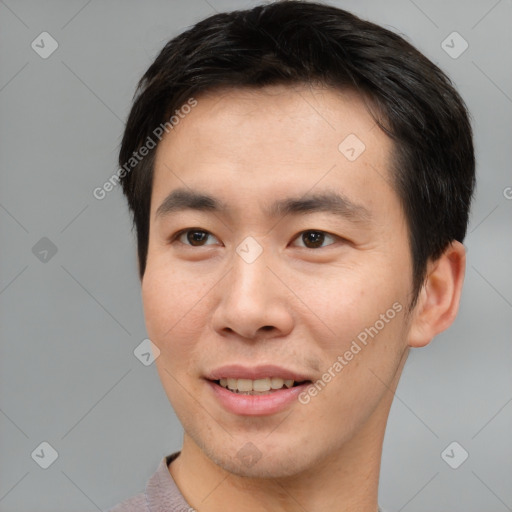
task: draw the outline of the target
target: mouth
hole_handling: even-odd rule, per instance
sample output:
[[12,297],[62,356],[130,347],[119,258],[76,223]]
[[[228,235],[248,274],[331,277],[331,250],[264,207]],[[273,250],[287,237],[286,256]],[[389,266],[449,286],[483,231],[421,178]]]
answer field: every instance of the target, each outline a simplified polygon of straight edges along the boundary
[[251,379],[224,378],[210,381],[234,394],[256,396],[273,394],[281,391],[311,383],[309,380],[296,381],[292,379],[286,379],[279,377],[266,377],[253,380]]
[[267,377],[255,379],[226,378],[216,379],[205,379],[212,392],[212,398],[227,412],[240,416],[269,416],[284,411],[298,402],[300,394],[304,392],[312,382],[311,380],[295,380],[276,377]]
[[212,399],[226,411],[240,416],[260,416],[271,415],[285,410],[293,406],[299,399],[300,394],[312,383],[311,374],[269,363],[252,366],[237,364],[228,364],[210,371],[204,376],[212,393]]

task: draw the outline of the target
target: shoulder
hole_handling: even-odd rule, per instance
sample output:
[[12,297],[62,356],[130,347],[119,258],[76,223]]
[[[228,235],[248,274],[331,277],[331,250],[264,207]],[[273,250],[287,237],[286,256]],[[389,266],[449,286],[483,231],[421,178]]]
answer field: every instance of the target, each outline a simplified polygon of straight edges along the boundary
[[168,466],[173,460],[179,456],[179,451],[166,456],[162,458],[156,470],[149,479],[144,491],[125,500],[105,512],[147,512],[155,510],[161,510],[165,506],[173,506],[168,510],[191,510],[177,487],[168,470]]

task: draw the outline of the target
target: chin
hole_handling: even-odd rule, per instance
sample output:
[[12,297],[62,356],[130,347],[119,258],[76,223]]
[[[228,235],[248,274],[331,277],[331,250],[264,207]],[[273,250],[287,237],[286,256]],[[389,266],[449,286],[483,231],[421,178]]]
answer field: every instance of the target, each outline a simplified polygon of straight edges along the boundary
[[239,441],[235,436],[231,442],[220,445],[210,445],[206,446],[202,443],[201,449],[211,461],[226,471],[237,476],[248,478],[284,478],[292,476],[309,469],[311,462],[307,454],[296,448],[305,444],[291,440],[288,436],[289,446],[284,446],[273,443],[265,442],[265,438],[252,441],[245,439]]
[[284,478],[296,475],[302,469],[297,465],[294,457],[289,458],[284,458],[278,454],[273,453],[272,457],[262,453],[261,458],[253,464],[249,463],[241,462],[236,458],[227,456],[222,456],[215,462],[226,471],[240,477],[251,478]]

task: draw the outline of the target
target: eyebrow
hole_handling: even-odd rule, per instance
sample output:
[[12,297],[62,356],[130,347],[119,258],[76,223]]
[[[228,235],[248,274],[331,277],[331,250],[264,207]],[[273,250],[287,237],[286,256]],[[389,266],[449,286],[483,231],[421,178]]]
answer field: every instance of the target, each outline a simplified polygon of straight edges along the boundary
[[[298,197],[292,197],[278,200],[263,212],[272,218],[291,214],[295,215],[322,212],[330,213],[347,219],[354,222],[369,222],[372,216],[369,210],[362,205],[354,202],[342,194],[331,191],[326,191],[322,193],[308,194]],[[171,214],[189,209],[200,211],[208,211],[216,213],[227,212],[231,209],[228,205],[219,199],[204,193],[197,192],[186,189],[180,188],[174,190],[165,198],[156,211],[155,218],[164,217]]]

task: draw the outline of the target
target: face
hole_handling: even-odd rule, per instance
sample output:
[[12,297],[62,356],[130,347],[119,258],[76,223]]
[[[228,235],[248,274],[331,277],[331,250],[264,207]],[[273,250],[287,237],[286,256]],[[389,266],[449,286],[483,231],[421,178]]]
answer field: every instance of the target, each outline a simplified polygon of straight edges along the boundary
[[141,288],[148,335],[160,351],[156,364],[163,386],[189,440],[219,466],[239,475],[280,477],[318,466],[379,424],[383,430],[390,403],[389,388],[395,385],[407,346],[408,321],[406,311],[411,299],[412,267],[405,217],[390,179],[391,142],[375,123],[360,99],[355,94],[328,89],[275,86],[256,90],[238,90],[197,97],[197,105],[161,142],[157,151],[152,194],[148,257]]

